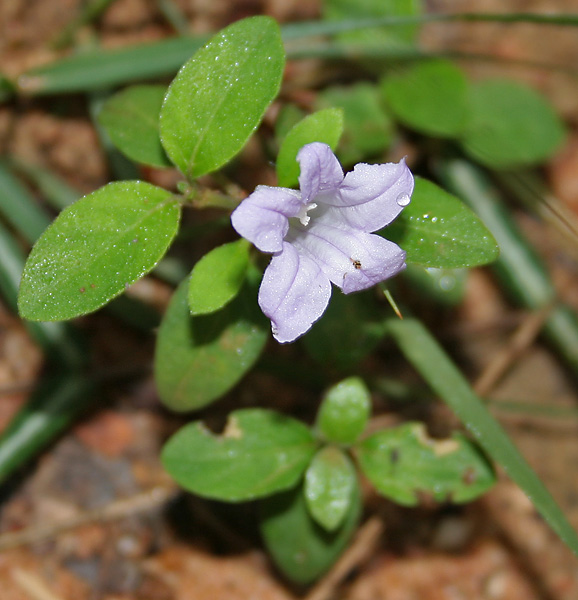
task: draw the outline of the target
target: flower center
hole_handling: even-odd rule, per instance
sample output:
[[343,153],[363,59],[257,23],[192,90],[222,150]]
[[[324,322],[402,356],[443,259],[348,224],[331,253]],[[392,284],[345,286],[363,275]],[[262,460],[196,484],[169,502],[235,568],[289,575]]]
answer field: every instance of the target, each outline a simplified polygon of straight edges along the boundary
[[309,224],[311,217],[307,213],[311,210],[315,209],[317,206],[316,202],[302,205],[297,215],[296,216],[299,220],[303,226],[307,226]]

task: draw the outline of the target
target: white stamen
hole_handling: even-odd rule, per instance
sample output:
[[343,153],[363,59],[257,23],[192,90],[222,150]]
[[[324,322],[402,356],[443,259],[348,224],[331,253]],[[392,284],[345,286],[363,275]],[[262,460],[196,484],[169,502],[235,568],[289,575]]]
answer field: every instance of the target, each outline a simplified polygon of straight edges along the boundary
[[307,213],[311,210],[317,207],[317,203],[311,203],[302,206],[296,216],[298,218],[302,225],[306,226],[309,224],[311,217]]

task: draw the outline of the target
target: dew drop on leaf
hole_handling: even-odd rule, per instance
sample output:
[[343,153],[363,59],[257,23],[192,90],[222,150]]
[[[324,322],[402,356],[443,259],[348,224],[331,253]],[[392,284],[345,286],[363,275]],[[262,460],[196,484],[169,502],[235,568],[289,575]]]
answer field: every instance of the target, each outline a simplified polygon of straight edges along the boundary
[[406,193],[402,193],[397,196],[396,201],[399,206],[404,207],[410,204],[410,196]]

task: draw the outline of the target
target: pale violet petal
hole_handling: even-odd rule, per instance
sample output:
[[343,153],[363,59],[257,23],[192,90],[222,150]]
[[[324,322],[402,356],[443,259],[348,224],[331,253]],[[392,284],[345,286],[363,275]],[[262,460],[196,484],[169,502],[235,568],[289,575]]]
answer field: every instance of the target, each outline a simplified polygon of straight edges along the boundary
[[273,336],[281,343],[291,342],[308,331],[311,326],[325,311],[331,295],[331,286],[327,277],[315,262],[306,256],[301,256],[292,245],[284,242],[282,252],[275,254],[266,270],[260,287],[258,301],[263,312],[271,320]]
[[379,236],[352,229],[348,231],[316,222],[306,227],[292,226],[287,236],[286,240],[294,245],[298,252],[316,262],[329,279],[346,293],[364,290],[396,274],[405,268],[405,252],[394,243]]
[[281,251],[283,244],[283,240],[289,228],[288,218],[297,216],[302,208],[303,204],[299,192],[290,189],[265,186],[258,186],[253,193],[240,203],[231,216],[231,221],[234,228],[238,233],[256,246],[260,251],[273,253]]
[[316,201],[325,208],[318,213],[318,220],[324,223],[353,228],[367,232],[377,231],[392,222],[409,202],[414,188],[413,175],[403,160],[398,163],[391,163],[371,165],[361,163],[355,166],[354,170],[346,175],[337,193],[321,194]]
[[318,142],[305,145],[301,148],[297,155],[297,159],[300,164],[300,169],[299,184],[304,203],[313,202],[318,194],[322,192],[330,192],[336,190],[343,181],[343,171],[339,162],[328,145]]

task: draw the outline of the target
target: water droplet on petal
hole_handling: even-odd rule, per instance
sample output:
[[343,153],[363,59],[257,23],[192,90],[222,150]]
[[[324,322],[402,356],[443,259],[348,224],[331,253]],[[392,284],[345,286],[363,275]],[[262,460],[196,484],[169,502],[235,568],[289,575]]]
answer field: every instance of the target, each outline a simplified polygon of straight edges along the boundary
[[396,200],[397,204],[402,207],[409,205],[410,201],[410,196],[406,193],[401,193],[397,196]]

